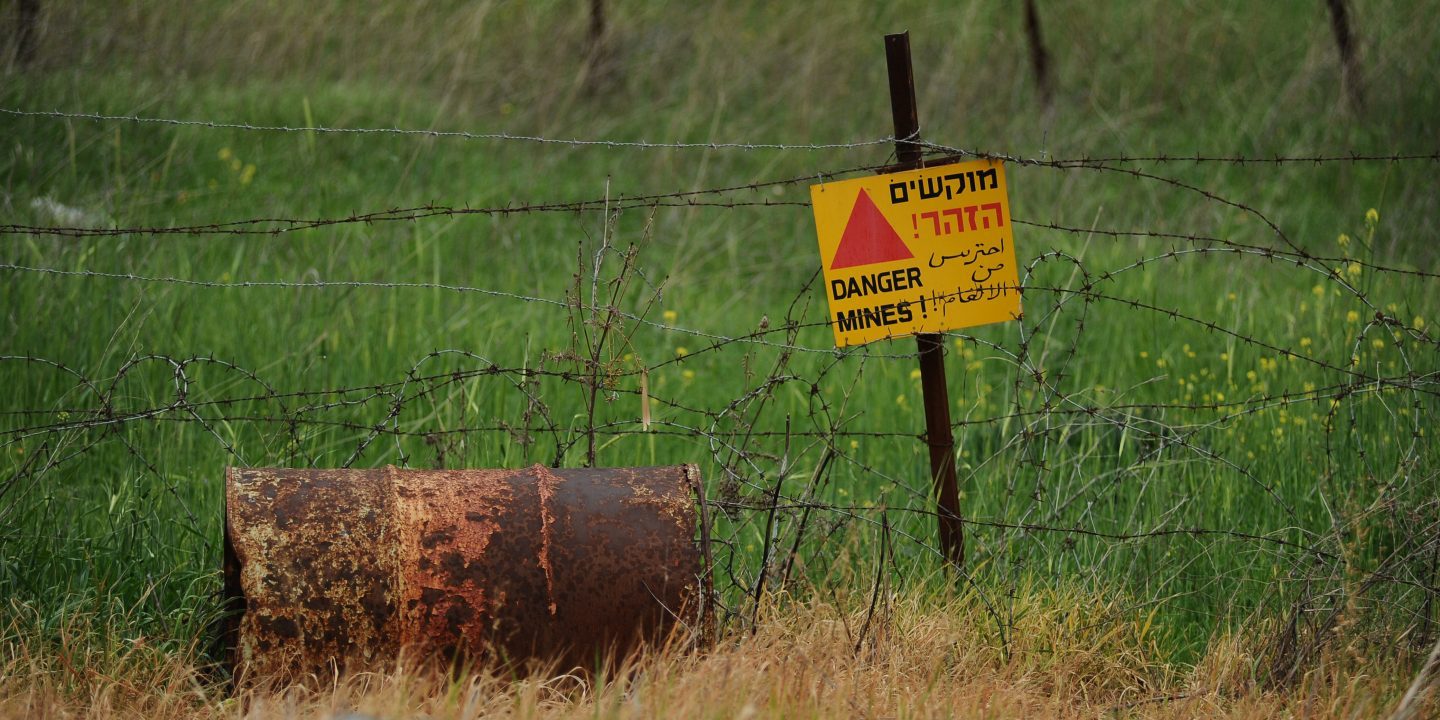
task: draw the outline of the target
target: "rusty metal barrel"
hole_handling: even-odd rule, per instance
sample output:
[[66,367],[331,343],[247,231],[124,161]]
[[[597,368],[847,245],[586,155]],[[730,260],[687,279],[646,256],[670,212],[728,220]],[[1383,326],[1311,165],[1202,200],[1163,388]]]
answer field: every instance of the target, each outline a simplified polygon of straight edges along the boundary
[[535,658],[585,666],[610,653],[627,653],[640,643],[662,639],[679,621],[698,628],[709,587],[708,566],[697,533],[697,507],[704,512],[698,469],[692,465],[647,468],[551,469],[539,465],[520,470],[300,469],[227,469],[224,586],[236,610],[225,630],[236,678],[286,677],[384,667],[399,655],[448,662],[461,657],[484,662],[517,662]]

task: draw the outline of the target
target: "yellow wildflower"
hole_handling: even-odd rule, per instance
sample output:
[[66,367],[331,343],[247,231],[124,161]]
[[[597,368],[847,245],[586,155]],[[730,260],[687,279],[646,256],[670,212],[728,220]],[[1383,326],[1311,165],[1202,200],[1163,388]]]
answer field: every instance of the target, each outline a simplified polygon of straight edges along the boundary
[[1377,210],[1373,208],[1369,208],[1366,213],[1365,218],[1367,224],[1373,225],[1378,222],[1379,216]]
[[1361,317],[1358,312],[1353,310],[1347,311],[1346,320],[1349,323],[1357,323]]
[[666,310],[662,312],[662,318],[665,323],[674,323],[678,317],[678,313],[673,310]]

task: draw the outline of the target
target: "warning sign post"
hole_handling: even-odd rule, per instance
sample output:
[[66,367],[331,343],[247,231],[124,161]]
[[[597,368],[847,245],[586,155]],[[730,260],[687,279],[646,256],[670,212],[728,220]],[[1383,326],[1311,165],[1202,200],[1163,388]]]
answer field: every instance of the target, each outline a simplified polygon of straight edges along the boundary
[[914,334],[932,333],[1016,319],[1020,313],[1019,281],[1003,162],[986,159],[811,186],[811,194],[830,313],[837,346],[841,347]]
[[1020,293],[1004,165],[996,160],[925,164],[922,155],[908,32],[884,37],[899,173],[811,186],[811,193],[829,310],[838,347],[913,334],[917,344],[929,456],[941,553],[953,568],[964,568],[965,551],[941,331],[1020,318]]

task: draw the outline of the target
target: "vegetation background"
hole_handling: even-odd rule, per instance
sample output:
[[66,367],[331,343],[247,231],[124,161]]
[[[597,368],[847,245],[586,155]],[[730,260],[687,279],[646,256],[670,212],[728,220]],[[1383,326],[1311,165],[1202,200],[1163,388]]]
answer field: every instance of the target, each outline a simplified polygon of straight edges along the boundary
[[[1433,3],[1378,0],[1350,8],[1360,70],[1350,99],[1325,2],[1036,3],[1053,75],[1048,102],[1036,85],[1021,3],[609,3],[598,40],[587,2],[44,2],[31,61],[6,66],[0,108],[207,121],[216,126],[0,113],[0,300],[0,711],[6,714],[321,715],[354,706],[384,715],[1107,714],[1374,716],[1396,706],[1436,641],[1440,471],[1435,441],[1440,60]],[[737,637],[704,657],[659,653],[609,681],[446,677],[399,670],[319,694],[299,689],[230,701],[211,667],[219,582],[220,484],[224,465],[476,467],[591,463],[603,466],[699,462],[718,507],[724,592]],[[935,554],[914,345],[907,338],[835,353],[820,289],[808,184],[867,173],[893,156],[882,34],[910,30],[923,135],[938,155],[956,149],[1005,155],[1026,282],[1025,321],[949,334],[947,359],[970,553],[965,574],[945,574]],[[278,220],[178,232],[169,229],[270,218],[311,219],[432,206],[525,212],[423,211],[313,226]],[[757,602],[751,591],[794,547],[797,571]],[[441,134],[326,132],[326,128],[409,128]],[[819,508],[767,513],[776,496]]]

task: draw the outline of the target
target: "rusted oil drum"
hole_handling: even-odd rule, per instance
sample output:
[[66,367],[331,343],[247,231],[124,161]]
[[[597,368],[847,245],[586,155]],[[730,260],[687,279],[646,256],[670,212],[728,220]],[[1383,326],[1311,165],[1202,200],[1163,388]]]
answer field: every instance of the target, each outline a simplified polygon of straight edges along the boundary
[[641,642],[660,639],[679,621],[698,628],[710,579],[696,533],[699,474],[695,466],[601,469],[549,469],[539,465],[523,470],[293,469],[227,469],[224,584],[237,612],[225,630],[237,678],[285,677],[386,666],[404,649],[407,657],[448,661],[458,657],[506,663],[538,658],[585,666],[609,652],[625,653]]

